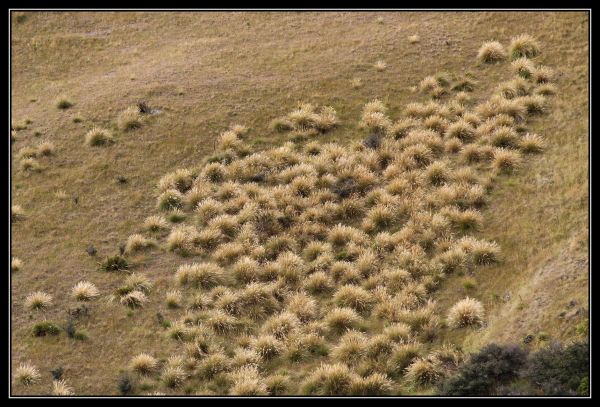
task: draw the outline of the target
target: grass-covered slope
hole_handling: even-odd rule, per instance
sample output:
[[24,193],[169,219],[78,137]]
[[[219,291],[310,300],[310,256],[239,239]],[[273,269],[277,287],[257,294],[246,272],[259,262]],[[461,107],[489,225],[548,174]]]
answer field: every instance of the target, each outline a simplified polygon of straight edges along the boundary
[[[128,389],[122,375],[132,378],[134,393],[376,393],[436,392],[427,384],[450,372],[463,355],[457,348],[475,350],[489,342],[515,342],[532,335],[528,346],[541,347],[550,339],[580,338],[587,305],[587,16],[582,13],[320,13],[90,14],[28,13],[13,22],[13,160],[12,199],[22,213],[13,223],[13,256],[21,260],[12,267],[13,372],[23,363],[32,363],[42,375],[39,379],[24,365],[30,385],[14,384],[14,393],[64,392],[65,383],[52,382],[51,370],[64,366],[63,380],[78,394],[111,394]],[[496,63],[477,62],[477,53],[484,41],[499,40],[507,50],[511,39],[526,31],[540,42],[531,76],[522,73],[526,96],[509,94],[521,87],[511,66],[512,55]],[[503,175],[497,146],[522,154],[516,171]],[[105,273],[98,263],[122,250],[130,270]],[[543,136],[543,154],[527,154],[527,142],[526,132]],[[463,270],[442,270],[446,251],[465,261]],[[545,92],[543,65],[551,67],[556,96]],[[49,335],[33,337],[34,325],[46,320],[58,325],[58,336],[48,323],[36,327]],[[143,114],[129,107],[143,100],[152,111]],[[463,303],[449,315],[451,307],[467,296],[479,301]],[[365,145],[360,142],[372,133],[382,133]],[[159,210],[180,205],[180,213]],[[489,115],[496,127],[482,126]],[[298,101],[311,102],[294,112]],[[544,114],[532,114],[541,102]],[[480,163],[466,160],[480,153]],[[357,332],[344,335],[346,324]],[[499,108],[513,118],[498,117]],[[224,215],[211,221],[211,211]]]

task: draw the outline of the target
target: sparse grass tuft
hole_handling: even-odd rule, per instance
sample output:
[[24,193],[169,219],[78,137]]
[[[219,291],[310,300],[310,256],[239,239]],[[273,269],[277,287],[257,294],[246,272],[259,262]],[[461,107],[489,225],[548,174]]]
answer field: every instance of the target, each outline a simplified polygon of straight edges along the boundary
[[383,71],[387,68],[387,64],[386,62],[382,60],[379,60],[374,64],[374,68],[378,71]]
[[141,115],[137,106],[131,106],[119,114],[117,122],[119,130],[127,131],[138,128],[142,126],[142,119]]
[[58,109],[65,110],[73,106],[74,102],[69,98],[68,97],[63,95],[64,96],[60,96],[55,100],[54,104]]
[[113,143],[114,140],[111,131],[97,127],[93,127],[85,136],[85,144],[89,146],[105,146],[109,144]]

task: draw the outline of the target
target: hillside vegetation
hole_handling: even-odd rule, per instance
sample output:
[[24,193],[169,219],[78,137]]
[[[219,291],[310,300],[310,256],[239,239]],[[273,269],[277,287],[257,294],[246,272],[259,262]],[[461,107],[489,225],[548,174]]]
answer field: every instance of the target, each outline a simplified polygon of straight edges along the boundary
[[[551,343],[587,340],[588,237],[588,19],[585,13],[397,13],[21,13],[12,20],[12,365],[14,394],[356,394],[437,394],[471,387],[451,378],[459,371],[463,378],[478,358],[468,356],[491,343],[519,343],[528,350],[557,349],[531,357],[530,367],[563,351]],[[568,389],[584,389],[581,371]],[[523,360],[519,351],[507,350],[510,359]]]

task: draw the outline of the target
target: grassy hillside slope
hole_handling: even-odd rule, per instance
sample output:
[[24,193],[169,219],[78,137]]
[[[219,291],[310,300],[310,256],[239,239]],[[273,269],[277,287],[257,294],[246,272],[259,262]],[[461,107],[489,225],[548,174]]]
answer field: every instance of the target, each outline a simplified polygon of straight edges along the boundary
[[[588,114],[588,18],[582,13],[65,13],[26,13],[21,22],[12,22],[12,122],[31,121],[12,144],[12,203],[21,205],[26,216],[12,225],[12,255],[24,261],[20,271],[12,272],[12,367],[29,360],[43,373],[41,382],[30,387],[14,387],[13,393],[47,393],[51,386],[50,370],[63,365],[68,383],[80,394],[117,394],[117,378],[134,354],[149,350],[166,359],[176,346],[165,338],[155,319],[158,311],[169,319],[173,312],[165,308],[163,295],[152,295],[146,307],[133,313],[108,298],[122,282],[121,277],[98,271],[97,259],[86,255],[86,247],[94,244],[99,258],[117,253],[119,247],[155,209],[155,185],[163,174],[196,164],[213,151],[219,133],[235,122],[250,127],[249,141],[256,149],[283,143],[282,136],[269,129],[270,120],[288,113],[299,100],[334,106],[343,124],[321,140],[343,142],[365,137],[357,124],[363,104],[377,97],[386,102],[393,118],[407,103],[427,98],[410,90],[425,76],[444,71],[459,74],[472,73],[479,81],[473,98],[485,99],[499,81],[508,79],[508,70],[476,65],[476,51],[485,40],[496,39],[506,44],[513,36],[526,32],[538,38],[543,47],[539,61],[559,72],[558,92],[550,114],[533,122],[532,129],[548,140],[545,154],[528,161],[516,175],[497,182],[484,212],[485,220],[480,237],[499,242],[504,260],[474,276],[474,288],[465,288],[465,275],[448,278],[436,295],[442,310],[467,293],[485,302],[489,325],[481,332],[445,332],[437,341],[452,341],[471,351],[490,341],[519,342],[527,335],[546,337],[567,340],[581,336],[575,327],[587,317]],[[64,337],[32,338],[31,326],[41,318],[23,307],[24,298],[39,289],[53,295],[53,305],[43,317],[65,325],[68,309],[77,306],[68,293],[79,280],[93,280],[102,296],[90,306],[90,315],[78,328],[87,331],[88,340],[78,341]],[[173,253],[138,258],[138,268],[152,279],[158,292],[166,291],[172,278],[172,264],[181,262]],[[141,99],[164,111],[133,132],[117,130],[117,114]],[[23,172],[15,153],[42,140],[51,140],[57,148],[53,156],[41,159],[42,172]],[[95,125],[114,129],[116,144],[100,150],[83,145],[84,134]],[[67,110],[56,109],[54,100],[64,94],[75,103]],[[372,67],[380,59],[388,66],[381,72]],[[355,89],[350,81],[359,77],[363,85]],[[417,43],[408,40],[413,34],[421,37]],[[115,179],[121,175],[128,179],[122,184]]]

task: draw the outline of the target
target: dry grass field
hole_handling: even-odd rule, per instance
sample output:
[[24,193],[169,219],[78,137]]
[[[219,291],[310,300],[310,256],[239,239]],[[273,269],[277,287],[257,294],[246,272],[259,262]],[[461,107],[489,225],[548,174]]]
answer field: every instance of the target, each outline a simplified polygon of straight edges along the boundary
[[[588,300],[588,40],[589,18],[585,12],[260,12],[144,13],[28,12],[14,14],[11,22],[12,94],[12,252],[11,277],[12,354],[13,394],[119,395],[131,380],[130,394],[395,394],[437,394],[436,382],[455,371],[467,354],[491,343],[519,343],[534,351],[554,341],[581,341],[587,337]],[[539,53],[515,68],[510,40],[525,33],[539,43]],[[128,264],[127,270],[103,271],[105,259],[121,254]],[[45,321],[56,324],[59,334],[33,335],[34,326]],[[487,41],[501,42],[500,57],[490,45],[489,64],[477,56]],[[63,367],[61,382],[49,372]]]

